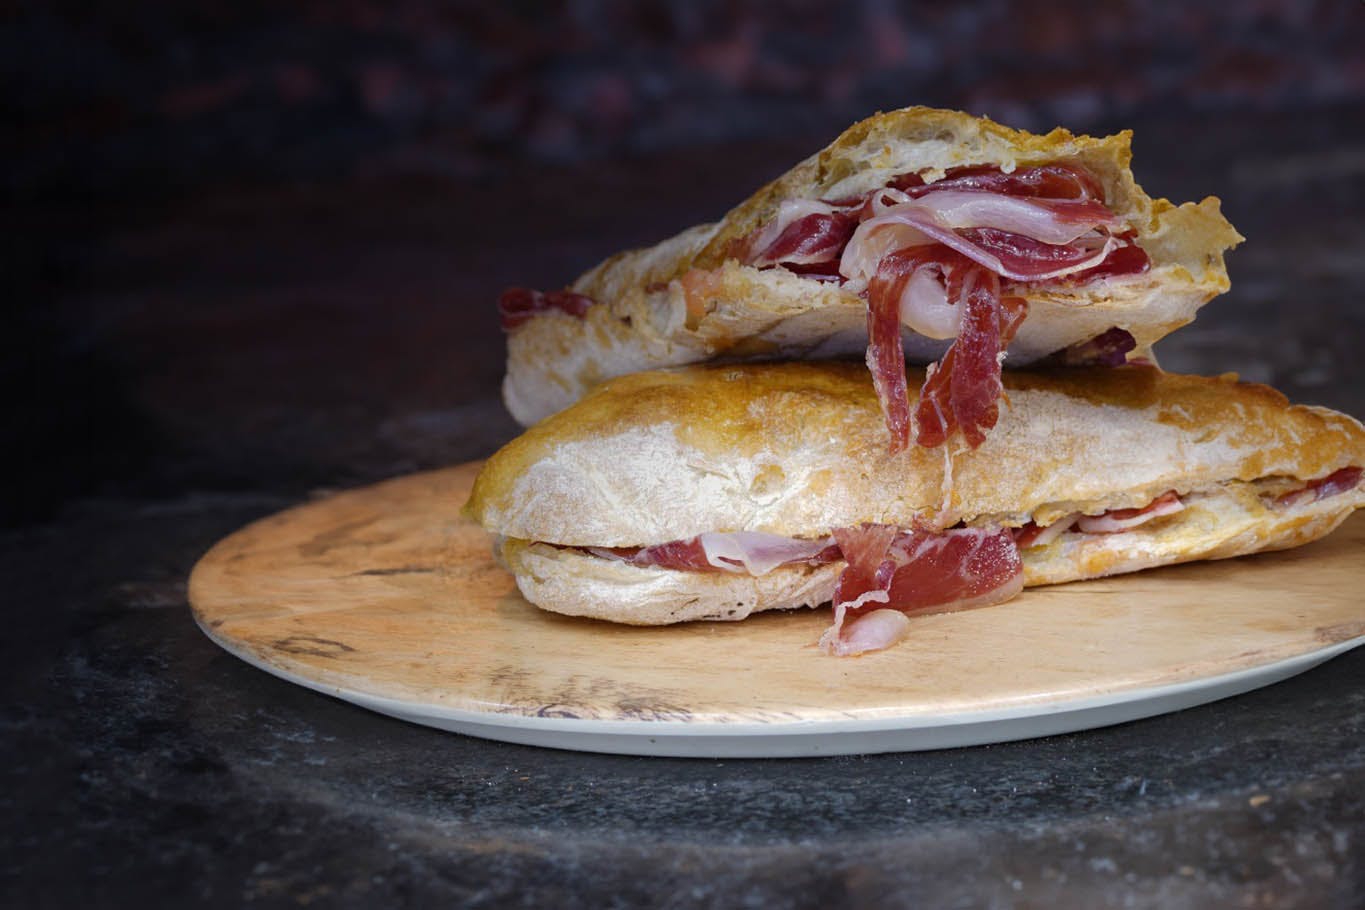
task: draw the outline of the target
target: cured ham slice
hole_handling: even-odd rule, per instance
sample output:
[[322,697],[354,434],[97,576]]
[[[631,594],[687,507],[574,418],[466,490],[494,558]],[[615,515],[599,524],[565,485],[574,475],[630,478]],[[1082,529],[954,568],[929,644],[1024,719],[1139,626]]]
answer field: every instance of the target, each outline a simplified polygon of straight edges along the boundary
[[1117,228],[1122,224],[1100,203],[1048,205],[1036,200],[1021,200],[978,192],[942,192],[900,202],[902,194],[887,190],[874,193],[862,211],[865,218],[851,237],[840,261],[840,273],[855,283],[874,271],[877,257],[886,253],[886,241],[876,239],[878,234],[893,230],[898,247],[942,243],[1001,276],[1027,282],[1054,278],[1098,266],[1121,241],[1099,229]]
[[1128,231],[1116,236],[1119,243],[1099,265],[1072,273],[1058,283],[1071,286],[1116,278],[1125,278],[1145,273],[1150,270],[1151,262],[1149,256],[1136,242],[1136,231]]
[[748,251],[742,256],[748,264],[761,268],[780,264],[786,266],[807,266],[837,262],[841,253],[857,226],[857,217],[838,206],[814,200],[790,200],[782,203],[775,219],[748,241]]
[[1103,199],[1103,189],[1092,175],[1082,169],[1061,164],[1050,164],[1041,166],[1021,168],[1007,174],[994,166],[971,166],[952,169],[940,180],[928,185],[916,174],[905,175],[892,181],[891,186],[913,196],[940,189],[969,189],[1025,197],[1040,197],[1081,202],[1092,199]]
[[510,332],[539,314],[551,311],[557,311],[581,318],[595,302],[591,297],[566,290],[543,292],[521,287],[514,287],[506,290],[499,296],[498,309],[502,329]]
[[881,608],[862,614],[850,621],[841,629],[837,645],[839,649],[836,653],[842,656],[849,656],[876,650],[883,650],[896,644],[908,636],[912,625],[908,615],[895,609]]
[[588,551],[600,557],[620,560],[636,566],[681,570],[742,572],[752,575],[764,575],[780,566],[799,562],[810,563],[830,562],[841,557],[832,538],[809,540],[756,532],[715,533],[709,532],[693,537],[642,548],[592,548]]
[[871,618],[889,608],[903,613],[954,610],[1003,602],[1017,595],[1023,588],[1023,566],[1011,532],[1004,529],[962,528],[936,532],[919,528],[903,530],[888,526],[868,525],[833,532],[848,563],[835,591],[833,625],[823,634],[819,645],[830,653],[843,657],[888,647],[904,635],[904,625]]
[[[917,445],[928,447],[942,445],[959,430],[970,447],[978,448],[999,419],[998,401],[1003,389],[1000,368],[1001,355],[1027,315],[1027,303],[1021,298],[1000,298],[997,278],[989,272],[977,268],[953,279],[963,282],[958,294],[964,308],[962,330],[940,362],[929,367],[915,413]],[[950,283],[950,295],[955,286]]]
[[916,293],[915,282],[946,276],[947,286],[941,300],[952,301],[959,320],[954,343],[940,363],[929,368],[915,416],[918,429],[916,440],[922,446],[939,446],[956,430],[961,429],[970,446],[977,447],[998,418],[997,400],[1002,389],[998,359],[1027,314],[1027,304],[1020,298],[1000,298],[998,278],[954,251],[939,247],[908,247],[884,256],[868,289],[868,363],[891,438],[891,452],[899,452],[908,447],[912,433],[900,328],[906,306],[947,307],[946,303],[907,300],[907,292]]
[[1288,508],[1303,505],[1335,495],[1347,492],[1355,488],[1361,481],[1363,468],[1354,466],[1340,469],[1324,477],[1310,481],[1301,489],[1277,497],[1274,502],[1275,508]]
[[1127,355],[1136,348],[1137,344],[1133,336],[1125,329],[1114,327],[1102,333],[1089,341],[1074,345],[1055,354],[1051,359],[1060,364],[1068,366],[1121,366],[1127,362]]
[[1174,491],[1169,491],[1159,496],[1148,505],[1142,508],[1111,510],[1097,516],[1082,516],[1075,521],[1076,529],[1085,533],[1098,534],[1120,533],[1135,528],[1155,519],[1180,512],[1186,507]]
[[708,562],[713,566],[729,570],[741,570],[753,575],[764,575],[781,565],[815,560],[833,544],[833,539],[805,540],[754,532],[736,532],[727,534],[705,533],[698,537]]
[[708,559],[698,536],[646,547],[632,547],[606,548],[594,547],[586,548],[589,553],[600,558],[625,562],[638,567],[655,567],[688,571],[720,571]]
[[1098,267],[1120,246],[1119,241],[1110,236],[1090,236],[1075,241],[1056,244],[991,227],[963,229],[956,234],[970,251],[968,255],[1000,276],[1027,282],[1035,282],[1063,277]]
[[1064,532],[1073,530],[1090,534],[1112,534],[1131,530],[1158,518],[1178,513],[1186,507],[1174,491],[1167,491],[1143,508],[1111,510],[1091,517],[1077,512],[1062,518],[1050,525],[1041,528],[1031,522],[1014,531],[1015,543],[1021,550],[1044,546],[1052,542]]
[[929,248],[908,248],[893,252],[882,259],[869,288],[867,322],[868,345],[866,360],[890,436],[892,453],[899,452],[908,446],[911,432],[907,381],[901,333],[900,302],[902,293],[921,270],[936,266],[942,268],[945,261],[943,257],[935,257]]
[[1021,550],[1045,546],[1053,542],[1063,533],[1071,529],[1082,513],[1072,513],[1049,525],[1041,527],[1031,521],[1025,525],[1014,530],[1014,538],[1016,546]]
[[857,609],[867,603],[888,603],[889,589],[896,565],[886,557],[898,533],[898,528],[892,525],[868,525],[854,528],[836,529],[833,535],[847,564],[838,581],[833,597],[834,604],[843,606],[845,611]]

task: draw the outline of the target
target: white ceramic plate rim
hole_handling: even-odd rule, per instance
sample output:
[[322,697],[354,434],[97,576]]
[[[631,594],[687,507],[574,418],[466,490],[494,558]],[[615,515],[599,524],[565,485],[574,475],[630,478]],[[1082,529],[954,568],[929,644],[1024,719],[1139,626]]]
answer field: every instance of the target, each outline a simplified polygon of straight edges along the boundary
[[1264,665],[1181,682],[1001,708],[942,714],[839,718],[831,720],[716,723],[667,720],[616,720],[483,712],[424,702],[405,701],[346,687],[325,684],[272,663],[218,635],[196,619],[204,633],[227,652],[256,667],[288,681],[386,715],[437,728],[495,740],[558,748],[624,754],[687,757],[794,757],[950,748],[1031,738],[1112,725],[1211,702],[1281,681],[1365,643],[1365,635]]

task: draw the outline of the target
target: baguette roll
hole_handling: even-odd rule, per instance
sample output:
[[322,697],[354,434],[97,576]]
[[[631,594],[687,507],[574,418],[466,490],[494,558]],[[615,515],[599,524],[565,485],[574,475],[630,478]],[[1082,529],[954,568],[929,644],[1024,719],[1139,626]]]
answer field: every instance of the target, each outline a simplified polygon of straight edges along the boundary
[[[1052,528],[1045,543],[1020,544],[1025,585],[1049,584],[1198,559],[1221,558],[1299,545],[1328,533],[1365,500],[1358,469],[1365,464],[1365,429],[1350,417],[1322,408],[1293,406],[1275,390],[1234,379],[1171,375],[1149,367],[1079,368],[1005,374],[1006,402],[995,430],[980,448],[913,449],[891,456],[879,406],[866,369],[842,362],[694,367],[629,375],[604,383],[572,408],[541,422],[489,459],[475,485],[465,513],[498,537],[498,549],[527,599],[545,609],[641,625],[697,619],[740,619],[755,611],[829,602],[844,563],[838,560],[780,565],[762,573],[668,569],[611,558],[602,548],[642,548],[711,533],[757,532],[813,542],[838,530],[870,524],[936,528]],[[1183,508],[1126,526],[1121,517],[1170,499]]]

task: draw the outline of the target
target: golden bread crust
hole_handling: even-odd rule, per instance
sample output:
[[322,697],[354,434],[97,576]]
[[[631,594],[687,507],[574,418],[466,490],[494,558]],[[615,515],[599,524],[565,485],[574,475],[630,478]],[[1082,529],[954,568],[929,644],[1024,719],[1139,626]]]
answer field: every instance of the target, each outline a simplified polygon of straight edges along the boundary
[[[1019,525],[1034,517],[1046,524],[1061,514],[1143,506],[1166,490],[1201,491],[1222,483],[1280,476],[1307,481],[1365,461],[1365,429],[1354,419],[1325,409],[1293,406],[1272,389],[1231,379],[1174,375],[1142,366],[1007,373],[999,423],[975,452],[916,448],[890,456],[886,428],[868,374],[860,364],[790,363],[772,365],[701,366],[629,375],[604,383],[573,407],[536,425],[493,456],[480,474],[465,512],[496,535],[573,546],[640,546],[693,536],[702,532],[760,531],[794,537],[814,537],[865,521],[907,526],[918,520]],[[911,371],[910,387],[917,390],[921,377]]]

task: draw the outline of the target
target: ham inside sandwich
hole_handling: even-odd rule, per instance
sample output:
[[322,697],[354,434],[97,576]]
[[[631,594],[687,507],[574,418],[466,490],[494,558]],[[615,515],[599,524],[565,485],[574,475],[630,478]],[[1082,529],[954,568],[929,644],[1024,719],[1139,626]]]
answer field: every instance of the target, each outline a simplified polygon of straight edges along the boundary
[[[1169,490],[1142,508],[1116,509],[1092,516],[1074,512],[1041,527],[1030,521],[1019,528],[961,527],[946,529],[869,524],[833,530],[828,537],[808,540],[758,532],[708,533],[644,548],[583,548],[591,555],[636,566],[685,571],[765,574],[783,566],[845,562],[832,598],[833,622],[820,639],[820,647],[833,655],[848,656],[888,648],[904,638],[911,626],[907,614],[945,612],[1001,603],[1014,598],[1024,587],[1023,551],[1050,546],[1066,535],[1121,534],[1183,511],[1185,506],[1177,492]],[[1361,482],[1362,468],[1347,467],[1270,498],[1273,507],[1285,510],[1353,490]]]

